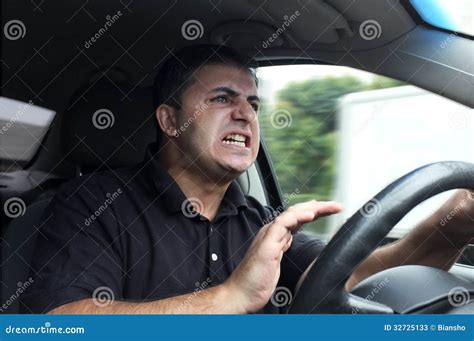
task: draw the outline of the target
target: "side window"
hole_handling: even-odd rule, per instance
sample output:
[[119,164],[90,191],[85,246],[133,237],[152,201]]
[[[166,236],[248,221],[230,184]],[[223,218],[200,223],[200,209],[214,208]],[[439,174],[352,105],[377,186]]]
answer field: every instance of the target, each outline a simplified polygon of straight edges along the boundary
[[52,122],[56,112],[36,105],[30,100],[28,103],[0,96],[0,172],[11,172],[20,169],[32,159],[38,150],[44,137]]
[[[305,227],[327,240],[342,223],[389,183],[408,172],[427,163],[446,160],[474,161],[474,146],[471,141],[474,131],[474,122],[471,109],[439,96],[402,82],[346,67],[315,65],[289,65],[285,66],[262,67],[258,71],[261,95],[264,101],[260,115],[262,137],[267,144],[280,186],[284,195],[283,201],[287,206],[295,203],[312,199],[321,200],[337,200],[343,204],[344,212],[336,216],[322,219]],[[411,212],[392,232],[391,237],[399,238],[446,199],[449,193],[444,193],[429,200]],[[377,206],[369,208],[368,214],[376,214]]]

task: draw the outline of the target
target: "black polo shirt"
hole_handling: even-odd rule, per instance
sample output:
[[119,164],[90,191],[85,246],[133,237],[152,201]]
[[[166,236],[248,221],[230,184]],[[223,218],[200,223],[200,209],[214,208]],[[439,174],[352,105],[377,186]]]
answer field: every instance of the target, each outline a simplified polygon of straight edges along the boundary
[[[190,293],[223,283],[241,261],[254,237],[263,224],[271,219],[273,212],[270,208],[262,206],[257,200],[244,194],[236,181],[230,185],[214,219],[210,221],[191,209],[190,203],[200,203],[193,198],[187,199],[177,184],[157,160],[158,145],[152,144],[147,149],[145,160],[137,166],[87,175],[75,179],[62,186],[44,214],[43,224],[39,233],[32,268],[33,283],[21,297],[20,311],[30,313],[44,313],[66,303],[87,298],[96,298],[99,305],[109,298],[142,302]],[[297,233],[291,246],[282,260],[280,286],[292,288],[302,273],[313,259],[318,256],[325,244],[302,233]]]

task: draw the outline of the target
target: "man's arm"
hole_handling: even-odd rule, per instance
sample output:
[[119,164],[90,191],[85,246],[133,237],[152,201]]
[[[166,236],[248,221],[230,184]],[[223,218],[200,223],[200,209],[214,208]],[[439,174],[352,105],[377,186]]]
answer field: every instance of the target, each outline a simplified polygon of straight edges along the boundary
[[95,304],[93,299],[85,299],[66,304],[56,308],[49,312],[49,314],[174,314],[240,314],[246,312],[244,308],[235,302],[227,285],[223,284],[218,286],[210,288],[197,292],[159,300],[141,303],[121,301],[114,301],[105,306],[99,306]]
[[474,214],[469,214],[474,212],[474,196],[468,191],[460,190],[452,197],[438,210],[412,230],[409,234],[400,240],[377,249],[363,262],[359,265],[346,284],[348,291],[359,282],[373,274],[392,267],[411,264],[424,265],[438,268],[447,271],[458,259],[467,245],[474,236]]

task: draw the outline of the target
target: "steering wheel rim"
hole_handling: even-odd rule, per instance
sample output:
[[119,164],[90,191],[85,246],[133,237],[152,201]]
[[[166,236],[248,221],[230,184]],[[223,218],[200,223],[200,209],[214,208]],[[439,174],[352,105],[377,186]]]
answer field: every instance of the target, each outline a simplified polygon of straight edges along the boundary
[[[370,200],[350,218],[342,226],[333,237],[318,258],[311,264],[295,294],[287,313],[350,313],[355,310],[359,313],[376,313],[389,314],[394,313],[390,307],[355,296],[345,290],[345,284],[356,267],[375,250],[396,224],[412,209],[425,200],[437,194],[450,190],[459,188],[474,189],[474,164],[460,161],[445,161],[425,165],[401,177],[389,185]],[[377,212],[373,213],[374,208]]]

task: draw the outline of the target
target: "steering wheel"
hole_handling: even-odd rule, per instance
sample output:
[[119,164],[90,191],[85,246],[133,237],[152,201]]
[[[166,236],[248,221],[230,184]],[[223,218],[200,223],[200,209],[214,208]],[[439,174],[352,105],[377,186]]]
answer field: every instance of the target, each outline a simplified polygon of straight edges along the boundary
[[[403,176],[389,185],[369,201],[344,224],[333,237],[320,255],[307,270],[300,281],[288,313],[382,313],[386,314],[420,312],[449,312],[445,303],[454,288],[463,288],[462,295],[474,296],[474,283],[444,271],[426,266],[402,266],[382,271],[359,283],[351,293],[346,291],[345,283],[358,265],[375,250],[397,223],[413,208],[428,198],[445,191],[458,188],[474,189],[474,164],[454,161],[430,163]],[[380,279],[388,280],[388,285],[383,289],[379,299],[368,299],[366,294],[370,288],[374,289],[373,282]],[[420,287],[422,281],[426,281],[428,275],[432,282],[430,286]],[[470,311],[474,312],[473,301]]]

